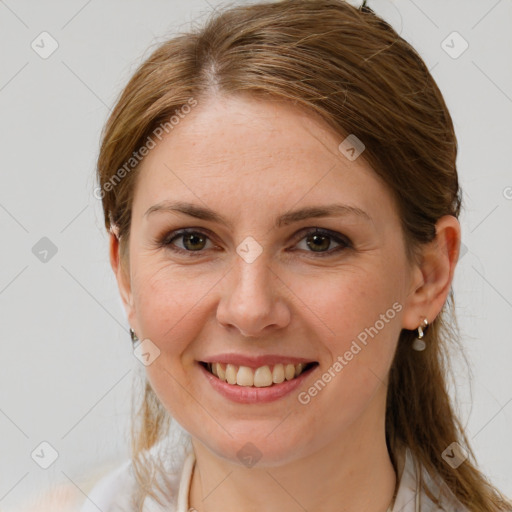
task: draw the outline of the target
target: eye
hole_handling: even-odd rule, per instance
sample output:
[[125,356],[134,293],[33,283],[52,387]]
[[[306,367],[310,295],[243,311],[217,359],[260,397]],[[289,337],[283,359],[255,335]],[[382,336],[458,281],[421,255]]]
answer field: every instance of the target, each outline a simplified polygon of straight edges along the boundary
[[[163,246],[168,246],[171,250],[182,253],[187,252],[200,252],[205,246],[206,241],[210,238],[205,234],[199,231],[189,230],[184,230],[171,233],[170,237],[163,241]],[[178,239],[182,239],[183,248],[174,246],[173,242]]]
[[[305,240],[305,247],[304,251],[313,253],[320,257],[331,255],[344,249],[352,247],[350,240],[342,234],[319,228],[307,228],[299,233],[300,238],[294,237],[299,241]],[[162,240],[158,245],[168,248],[177,253],[185,254],[190,257],[201,256],[208,242],[212,243],[208,235],[202,231],[190,229],[183,229],[171,233]],[[332,243],[332,239],[339,245],[333,249],[327,250]],[[181,248],[174,242],[181,239]],[[298,249],[291,249],[294,252]]]
[[[305,246],[312,250],[307,252],[311,252],[321,257],[328,256],[347,248],[353,247],[350,241],[347,237],[331,231],[319,228],[308,229],[304,234],[304,231],[301,232],[302,236],[300,239],[305,241]],[[329,250],[323,250],[328,249],[332,242],[333,239],[339,246]]]

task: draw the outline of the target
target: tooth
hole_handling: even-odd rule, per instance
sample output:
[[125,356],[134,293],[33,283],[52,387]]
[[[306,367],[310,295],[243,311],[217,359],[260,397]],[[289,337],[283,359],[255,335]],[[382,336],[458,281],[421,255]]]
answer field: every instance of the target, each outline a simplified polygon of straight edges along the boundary
[[237,373],[236,378],[236,383],[241,386],[253,386],[254,380],[254,374],[252,369],[248,367],[244,366],[240,366]]
[[283,364],[276,364],[273,369],[272,375],[272,379],[274,383],[279,384],[277,383],[282,383],[285,379],[284,367]]
[[291,380],[302,373],[306,365],[302,363],[296,364],[278,364],[274,365],[272,371],[268,365],[260,367],[254,370],[249,367],[230,364],[224,365],[220,363],[209,363],[208,366],[211,372],[221,380],[230,384],[249,387],[253,386],[258,387],[269,387],[273,383],[278,384],[284,382],[284,380]]
[[256,369],[254,373],[254,387],[264,387],[272,385],[272,374],[270,370],[269,366],[264,366]]
[[285,367],[285,376],[286,380],[290,380],[294,378],[295,374],[295,366],[292,364],[287,364]]
[[235,366],[231,364],[227,364],[225,373],[226,379],[229,384],[236,384],[237,380],[237,375]]
[[224,381],[226,380],[226,372],[221,363],[216,363],[217,369],[217,374],[219,378],[220,379]]

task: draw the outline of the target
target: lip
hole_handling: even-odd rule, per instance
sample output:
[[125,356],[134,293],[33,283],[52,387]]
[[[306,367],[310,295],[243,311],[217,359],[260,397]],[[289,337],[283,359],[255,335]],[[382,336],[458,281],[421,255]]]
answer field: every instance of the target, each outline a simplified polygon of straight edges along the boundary
[[[266,403],[278,400],[288,395],[304,382],[320,365],[317,364],[300,374],[297,378],[267,387],[261,387],[261,388],[228,384],[209,372],[199,361],[197,365],[212,387],[216,391],[226,398],[236,403],[251,404]],[[297,362],[307,362],[305,359]],[[288,359],[289,363],[292,360]]]
[[232,364],[238,366],[247,366],[255,369],[259,367],[267,365],[284,364],[290,363],[293,364],[317,362],[313,359],[309,359],[280,355],[270,355],[250,356],[232,353],[225,353],[221,354],[213,355],[201,360],[201,362],[210,363],[215,363]]

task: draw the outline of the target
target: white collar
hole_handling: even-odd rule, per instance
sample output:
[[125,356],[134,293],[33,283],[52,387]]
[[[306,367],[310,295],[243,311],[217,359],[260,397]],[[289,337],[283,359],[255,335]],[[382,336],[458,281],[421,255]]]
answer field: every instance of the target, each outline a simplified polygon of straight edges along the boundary
[[178,493],[177,503],[177,507],[176,512],[187,512],[190,510],[189,499],[191,480],[195,463],[196,461],[194,452],[192,449],[188,454],[185,460],[180,482]]

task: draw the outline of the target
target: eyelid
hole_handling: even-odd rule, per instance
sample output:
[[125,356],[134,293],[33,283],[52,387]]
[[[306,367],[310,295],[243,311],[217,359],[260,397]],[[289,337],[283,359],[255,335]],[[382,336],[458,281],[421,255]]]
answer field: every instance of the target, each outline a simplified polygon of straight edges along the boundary
[[317,234],[329,237],[340,242],[342,242],[348,245],[352,245],[351,240],[347,236],[342,234],[326,228],[322,228],[314,226],[306,227],[301,229],[293,236],[292,240],[302,239],[306,235],[312,235]]

